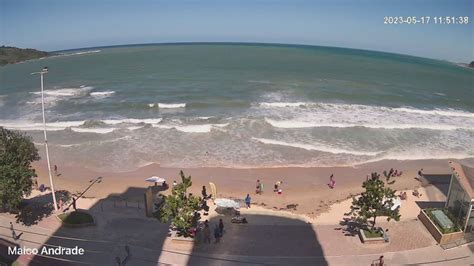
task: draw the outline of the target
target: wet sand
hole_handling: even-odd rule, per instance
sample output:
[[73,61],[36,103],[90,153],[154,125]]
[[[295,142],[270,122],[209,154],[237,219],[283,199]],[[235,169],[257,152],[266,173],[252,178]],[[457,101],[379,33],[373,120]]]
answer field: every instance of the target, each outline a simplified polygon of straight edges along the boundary
[[[361,184],[371,172],[382,172],[391,168],[403,171],[402,175],[395,178],[396,182],[391,187],[397,190],[407,190],[419,187],[422,185],[416,178],[418,169],[423,168],[425,174],[451,174],[447,160],[387,161],[389,160],[349,167],[315,167],[301,168],[295,167],[242,169],[222,168],[193,168],[183,169],[184,173],[192,176],[193,186],[189,191],[197,195],[201,195],[202,186],[206,184],[208,193],[210,193],[209,182],[214,182],[217,187],[217,197],[225,197],[243,199],[248,192],[251,196],[253,204],[257,204],[269,209],[280,210],[287,210],[287,205],[297,204],[296,209],[289,210],[298,214],[303,214],[313,218],[328,210],[331,204],[337,203],[361,192]],[[83,196],[97,199],[106,198],[114,194],[129,200],[143,200],[143,189],[154,184],[143,181],[148,177],[155,175],[165,177],[168,184],[172,184],[173,180],[180,181],[179,174],[180,169],[174,168],[164,168],[154,164],[128,172],[99,172],[83,166],[67,166],[57,165],[60,175],[54,177],[55,190],[67,190],[73,193],[81,192],[89,185],[89,181],[99,176],[103,177],[102,183],[94,184]],[[41,161],[34,164],[39,180],[39,184],[49,185],[46,162]],[[264,195],[255,195],[255,188],[257,178],[264,183]],[[273,184],[279,180],[283,181],[283,193],[279,195],[273,192]],[[333,190],[328,187],[329,177],[333,173],[337,184]],[[457,160],[469,164],[474,164],[474,159]],[[171,190],[166,190],[165,194]]]

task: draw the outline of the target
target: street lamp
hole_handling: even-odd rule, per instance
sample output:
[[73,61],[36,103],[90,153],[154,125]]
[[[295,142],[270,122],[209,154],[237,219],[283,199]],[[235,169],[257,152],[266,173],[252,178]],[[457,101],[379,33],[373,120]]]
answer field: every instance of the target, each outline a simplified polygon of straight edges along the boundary
[[41,80],[41,89],[42,115],[44,132],[44,136],[46,152],[47,161],[49,176],[52,195],[54,208],[56,212],[58,210],[55,193],[52,176],[51,170],[51,166],[50,162],[48,145],[46,127],[45,117],[44,98],[44,94],[43,75],[48,73],[48,67],[45,67],[39,72],[30,73],[33,75],[40,74]]

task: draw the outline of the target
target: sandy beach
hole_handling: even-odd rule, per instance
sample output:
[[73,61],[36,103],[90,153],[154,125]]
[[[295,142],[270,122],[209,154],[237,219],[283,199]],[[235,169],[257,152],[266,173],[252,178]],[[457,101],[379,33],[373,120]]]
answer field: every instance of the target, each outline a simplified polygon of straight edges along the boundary
[[[297,204],[296,209],[291,209],[292,212],[314,218],[330,209],[332,204],[336,204],[361,192],[361,184],[371,172],[382,172],[391,168],[403,171],[401,176],[395,178],[396,182],[391,186],[397,190],[408,190],[417,188],[423,185],[415,178],[419,169],[423,168],[425,174],[449,174],[448,160],[421,160],[419,161],[383,161],[350,167],[275,168],[232,169],[228,168],[195,168],[183,169],[186,175],[191,175],[193,183],[191,192],[201,196],[201,186],[206,185],[209,193],[210,189],[208,183],[213,182],[217,185],[217,197],[226,197],[238,199],[243,199],[248,192],[251,196],[253,204],[269,209],[278,210],[288,210],[287,205]],[[58,165],[59,176],[54,177],[55,190],[67,190],[73,193],[80,193],[89,185],[89,181],[98,176],[103,177],[102,182],[94,185],[85,193],[83,197],[101,199],[116,196],[131,201],[138,201],[143,200],[143,189],[152,184],[143,180],[148,177],[154,175],[165,177],[170,185],[175,180],[179,182],[179,168],[164,168],[157,165],[149,165],[130,172],[99,172],[84,167]],[[49,185],[46,165],[43,160],[34,165],[38,175],[39,184]],[[264,195],[255,195],[255,183],[258,178],[264,183]],[[283,181],[283,193],[279,195],[273,192],[273,184],[279,180]],[[330,189],[327,184],[332,173],[335,177],[336,185],[335,189]],[[463,160],[463,162],[472,164],[474,159]],[[165,194],[171,190],[166,190]]]

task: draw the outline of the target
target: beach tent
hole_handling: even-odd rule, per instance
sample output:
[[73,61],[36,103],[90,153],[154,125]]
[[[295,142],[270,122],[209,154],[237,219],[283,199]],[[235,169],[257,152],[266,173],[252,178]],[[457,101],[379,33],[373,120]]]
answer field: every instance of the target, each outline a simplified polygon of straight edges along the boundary
[[240,209],[240,203],[234,200],[230,199],[222,198],[218,198],[220,199],[215,199],[215,203],[217,207],[226,208]]
[[155,187],[156,186],[158,182],[159,183],[163,184],[165,182],[165,178],[156,176],[151,176],[153,177],[150,177],[146,179],[145,180],[145,181],[155,183]]
[[212,199],[215,200],[216,198],[217,192],[216,185],[214,183],[210,182],[209,183],[211,190]]
[[393,199],[393,204],[394,204],[391,208],[392,211],[396,210],[397,208],[401,207],[401,201],[398,197]]

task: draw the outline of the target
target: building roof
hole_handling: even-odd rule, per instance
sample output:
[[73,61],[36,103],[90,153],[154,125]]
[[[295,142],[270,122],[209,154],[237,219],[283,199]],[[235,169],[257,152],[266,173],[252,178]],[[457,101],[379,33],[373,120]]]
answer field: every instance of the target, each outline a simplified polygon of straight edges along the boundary
[[461,185],[471,198],[471,200],[474,200],[474,168],[469,167],[456,162],[449,162],[449,164],[453,173],[457,176],[459,180]]

